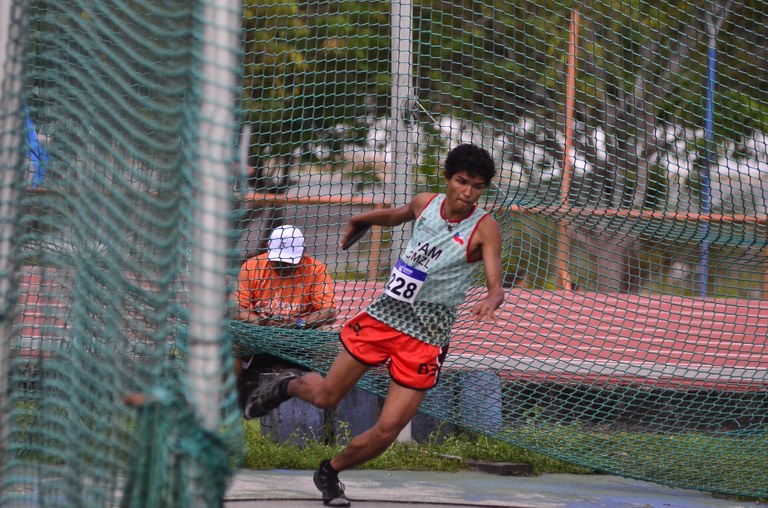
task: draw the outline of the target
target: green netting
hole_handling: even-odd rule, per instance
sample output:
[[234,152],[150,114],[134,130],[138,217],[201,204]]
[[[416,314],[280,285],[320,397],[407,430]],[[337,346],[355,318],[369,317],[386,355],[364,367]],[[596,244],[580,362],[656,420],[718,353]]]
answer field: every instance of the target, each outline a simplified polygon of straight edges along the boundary
[[[470,141],[490,149],[500,173],[484,204],[500,222],[504,238],[503,258],[509,293],[498,324],[476,327],[463,307],[439,387],[428,395],[422,410],[442,421],[553,456],[620,475],[711,491],[765,496],[767,484],[764,460],[766,394],[766,196],[765,77],[760,62],[765,47],[765,5],[757,2],[660,3],[472,2],[413,2],[254,3],[245,13],[244,115],[250,128],[250,194],[242,194],[253,213],[238,243],[243,259],[263,251],[265,238],[276,224],[294,224],[306,232],[310,254],[326,263],[335,280],[338,321],[321,332],[263,329],[240,323],[230,325],[235,341],[323,371],[338,352],[337,330],[381,291],[391,263],[404,244],[396,231],[376,231],[348,253],[336,247],[348,216],[374,206],[399,206],[417,192],[442,189],[441,167],[448,148]],[[383,367],[363,377],[363,388],[384,396],[389,379]],[[484,282],[479,279],[468,300],[482,296]]]
[[2,251],[3,262],[14,268],[3,276],[16,290],[3,287],[5,332],[2,376],[11,381],[7,399],[3,396],[2,506],[220,506],[232,467],[239,463],[239,418],[232,389],[230,346],[223,329],[227,300],[226,277],[233,182],[232,165],[236,155],[235,96],[239,33],[237,3],[175,2],[5,2],[11,15],[4,47],[2,135],[5,221],[12,241]]
[[[324,372],[339,349],[338,329],[378,294],[409,230],[376,229],[347,252],[337,247],[343,227],[354,212],[406,203],[415,192],[442,190],[442,163],[448,150],[460,142],[474,142],[490,150],[500,174],[481,202],[501,224],[507,299],[495,324],[475,325],[463,306],[439,385],[421,406],[424,412],[450,424],[606,472],[677,486],[745,496],[768,496],[766,449],[768,301],[768,150],[764,56],[768,49],[768,13],[763,2],[413,2],[243,2],[241,19],[230,30],[242,40],[239,101],[212,94],[242,118],[218,125],[230,138],[226,147],[208,146],[217,134],[202,104],[208,80],[200,70],[212,62],[225,90],[227,66],[204,51],[208,4],[169,2],[37,2],[12,2],[0,115],[2,198],[0,270],[9,286],[1,286],[8,396],[5,400],[1,504],[75,506],[217,504],[240,447],[229,341],[243,350],[264,351]],[[307,237],[308,253],[326,264],[334,280],[338,321],[319,330],[280,329],[230,322],[222,335],[220,317],[202,322],[200,308],[218,308],[243,260],[263,252],[269,232],[280,223],[299,226]],[[383,396],[390,378],[383,367],[366,374],[360,386]],[[206,160],[232,167],[223,197],[208,174]],[[200,393],[217,401],[215,430],[210,428],[211,411],[200,410]],[[231,251],[210,244],[206,231],[230,236]],[[136,391],[150,398],[138,407],[124,405],[123,397]],[[483,295],[483,282],[478,274],[467,303]],[[231,220],[232,229],[207,227],[210,218]],[[204,269],[211,257],[222,258],[219,272]]]

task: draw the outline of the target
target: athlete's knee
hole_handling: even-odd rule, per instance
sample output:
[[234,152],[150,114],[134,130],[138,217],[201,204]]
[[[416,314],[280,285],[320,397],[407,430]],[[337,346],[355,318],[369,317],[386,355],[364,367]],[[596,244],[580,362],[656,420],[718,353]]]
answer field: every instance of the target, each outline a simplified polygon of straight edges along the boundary
[[408,423],[409,422],[389,421],[383,421],[379,419],[371,430],[375,433],[375,439],[380,442],[390,444],[394,442]]
[[319,408],[323,409],[333,407],[337,404],[340,399],[336,400],[328,389],[326,380],[319,374],[312,372],[291,381],[288,385],[288,394],[299,398]]
[[411,419],[405,420],[398,418],[390,418],[385,415],[380,415],[379,418],[374,425],[371,430],[377,434],[377,438],[390,443],[394,442]]
[[330,386],[324,379],[323,382],[314,387],[310,401],[312,405],[321,409],[335,408],[341,401],[345,394],[341,392],[334,387]]

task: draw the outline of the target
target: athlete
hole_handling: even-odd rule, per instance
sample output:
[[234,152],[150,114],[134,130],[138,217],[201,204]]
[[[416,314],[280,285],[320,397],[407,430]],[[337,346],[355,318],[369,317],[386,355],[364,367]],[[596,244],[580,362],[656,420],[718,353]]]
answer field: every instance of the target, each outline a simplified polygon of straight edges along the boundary
[[252,393],[246,404],[245,415],[252,418],[264,415],[284,401],[295,396],[319,408],[334,408],[370,368],[387,362],[391,380],[387,395],[378,420],[373,427],[352,439],[347,447],[331,459],[323,461],[314,475],[315,486],[321,491],[324,505],[339,507],[351,506],[337,473],[369,461],[384,452],[416,414],[426,392],[436,385],[442,364],[447,352],[451,329],[457,317],[457,307],[464,301],[479,261],[484,265],[487,294],[470,309],[475,319],[495,321],[497,310],[503,300],[500,230],[494,218],[476,205],[495,175],[494,162],[486,150],[473,144],[462,144],[450,151],[445,162],[445,193],[420,193],[408,204],[398,208],[375,210],[353,216],[346,226],[341,242],[341,248],[347,247],[356,230],[367,225],[394,226],[415,220],[412,237],[397,261],[381,295],[364,311],[345,323],[339,335],[343,346],[325,378],[319,374],[286,371]]

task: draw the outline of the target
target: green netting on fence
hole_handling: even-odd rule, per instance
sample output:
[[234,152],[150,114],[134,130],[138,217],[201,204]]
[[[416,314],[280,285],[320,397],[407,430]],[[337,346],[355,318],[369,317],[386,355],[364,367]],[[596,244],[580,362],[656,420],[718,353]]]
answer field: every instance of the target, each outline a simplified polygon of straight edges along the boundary
[[[429,394],[422,410],[446,422],[557,457],[621,475],[705,490],[765,496],[767,484],[764,460],[766,392],[766,195],[765,77],[758,57],[766,51],[765,8],[763,4],[719,2],[681,4],[516,2],[461,3],[416,1],[412,4],[365,2],[255,4],[245,15],[244,115],[250,128],[249,166],[251,193],[242,196],[253,212],[238,245],[244,259],[264,251],[267,236],[277,224],[294,224],[306,233],[309,253],[326,264],[335,281],[338,320],[323,333],[267,330],[233,322],[234,340],[317,369],[327,369],[339,347],[336,331],[382,290],[390,264],[404,245],[398,231],[374,231],[348,253],[336,247],[349,215],[376,206],[397,206],[417,192],[442,189],[441,167],[448,148],[470,141],[490,149],[500,173],[483,203],[501,223],[507,299],[497,324],[477,327],[463,307],[438,388]],[[389,377],[383,368],[364,377],[364,388],[384,396]],[[482,296],[484,282],[479,279],[468,300]]]
[[[422,411],[450,424],[602,471],[671,485],[722,493],[768,497],[766,450],[768,416],[768,216],[767,93],[768,12],[763,2],[472,2],[244,2],[228,30],[242,41],[238,98],[231,98],[226,63],[205,45],[213,2],[12,2],[0,112],[1,248],[3,343],[8,397],[3,399],[2,505],[141,506],[143,502],[216,505],[240,448],[229,342],[241,351],[262,351],[325,372],[339,349],[340,326],[379,294],[410,230],[375,228],[349,251],[337,246],[350,215],[376,207],[400,206],[420,191],[440,191],[445,153],[463,141],[489,149],[499,174],[480,202],[501,224],[506,298],[496,323],[474,324],[468,308],[485,290],[479,274],[461,311],[439,385],[426,398]],[[333,280],[337,321],[314,331],[223,322],[223,302],[243,261],[264,252],[270,232],[283,223],[302,229],[309,254],[325,265]],[[384,396],[389,379],[384,367],[365,374],[361,387]],[[205,98],[231,115],[218,124]],[[122,401],[131,392],[145,396],[137,407]],[[210,166],[228,168],[217,184]],[[230,247],[209,241],[223,235]]]
[[219,506],[233,466],[239,463],[240,420],[232,390],[230,346],[223,329],[227,302],[226,279],[236,134],[235,95],[239,48],[239,4],[204,2],[33,2],[3,2],[10,15],[4,47],[2,161],[5,240],[2,256],[8,286],[3,285],[3,377],[11,383],[7,398],[3,396],[2,506]]

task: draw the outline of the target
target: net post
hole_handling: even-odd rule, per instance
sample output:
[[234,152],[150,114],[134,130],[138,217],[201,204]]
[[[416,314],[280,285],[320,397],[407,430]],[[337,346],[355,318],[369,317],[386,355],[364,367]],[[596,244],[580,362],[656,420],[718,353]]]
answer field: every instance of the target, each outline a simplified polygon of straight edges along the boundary
[[[372,226],[371,231],[371,253],[381,253],[383,241],[382,232],[382,228],[379,226]],[[378,254],[369,257],[367,278],[370,280],[374,280],[378,278],[379,268],[380,267]],[[375,203],[372,208],[375,210],[386,208],[386,206],[382,203]]]
[[[21,152],[21,98],[20,62],[18,55],[21,47],[22,25],[19,15],[14,15],[14,8],[23,9],[20,5],[12,0],[0,0],[0,51],[0,115],[0,218],[0,300],[0,466],[4,464],[7,456],[5,452],[9,433],[9,412],[7,408],[9,391],[12,319],[12,303],[13,275],[16,241],[16,218],[18,211],[19,186],[17,181]],[[0,476],[4,468],[0,467]]]
[[[571,152],[573,152],[575,124],[575,104],[576,82],[575,76],[576,68],[576,54],[578,47],[578,30],[579,16],[578,9],[573,9],[570,28],[570,38],[568,54],[566,89],[565,124],[565,151],[563,165],[563,175],[560,190],[560,207],[567,208],[573,169]],[[568,269],[569,243],[566,223],[560,218],[557,229],[558,249],[557,287],[567,290],[573,290],[573,284],[570,278]]]
[[226,309],[226,283],[229,225],[229,212],[231,208],[231,166],[234,150],[234,139],[233,135],[236,74],[240,23],[240,0],[209,0],[204,3],[203,18],[206,22],[203,34],[202,94],[199,132],[200,172],[197,189],[192,254],[189,314],[189,358],[188,373],[191,389],[190,396],[205,429],[214,430],[219,422],[219,399],[221,380],[220,348]]
[[[410,201],[413,191],[411,168],[413,160],[411,154],[408,123],[413,92],[412,61],[412,0],[393,0],[390,5],[391,17],[391,111],[390,115],[393,122],[394,132],[393,150],[395,159],[393,197],[390,201],[395,208],[405,205]],[[392,239],[392,246],[390,257],[393,265],[402,245],[406,240],[406,226],[399,226],[391,229]]]
[[[395,185],[396,190],[391,201],[393,207],[399,207],[408,203],[413,195],[411,170],[412,160],[409,139],[408,117],[413,97],[412,66],[412,0],[392,0],[391,5],[391,70],[392,74],[391,99],[391,115],[394,125]],[[391,229],[391,241],[390,260],[393,266],[401,248],[407,241],[406,224]],[[401,432],[398,441],[411,441],[410,422]]]
[[763,249],[763,268],[761,284],[761,299],[768,299],[768,248]]

